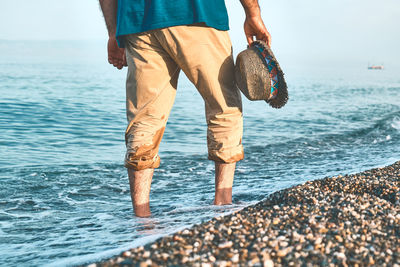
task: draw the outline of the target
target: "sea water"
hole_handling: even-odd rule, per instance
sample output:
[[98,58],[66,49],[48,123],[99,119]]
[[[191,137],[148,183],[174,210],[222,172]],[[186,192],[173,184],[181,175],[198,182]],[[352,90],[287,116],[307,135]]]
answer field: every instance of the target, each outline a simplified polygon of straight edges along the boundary
[[400,77],[397,70],[369,71],[363,66],[327,69],[297,68],[282,63],[289,87],[290,100],[282,110],[274,110],[264,102],[250,102],[244,99],[244,137],[245,159],[238,164],[234,184],[232,205],[221,207],[212,206],[214,185],[213,162],[207,161],[206,128],[203,101],[194,87],[181,73],[177,95],[160,149],[162,165],[155,173],[152,186],[151,201],[152,218],[142,219],[133,217],[126,170],[123,166],[125,118],[125,82],[126,70],[118,71],[107,64],[103,44],[74,42],[20,42],[0,41],[0,266],[73,265],[96,261],[186,227],[239,209],[262,200],[274,191],[307,181],[328,176],[355,172],[392,163],[400,158]]

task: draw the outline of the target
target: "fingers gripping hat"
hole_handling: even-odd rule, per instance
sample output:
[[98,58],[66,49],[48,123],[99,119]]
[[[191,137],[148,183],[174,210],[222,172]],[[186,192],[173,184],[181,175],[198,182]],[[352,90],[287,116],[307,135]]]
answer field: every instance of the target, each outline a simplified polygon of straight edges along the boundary
[[284,78],[284,74],[281,69],[280,66],[271,50],[264,41],[254,41],[247,49],[243,51],[237,56],[235,68],[235,75],[236,85],[249,100],[265,100],[272,108],[281,108],[288,102],[288,96],[287,85]]

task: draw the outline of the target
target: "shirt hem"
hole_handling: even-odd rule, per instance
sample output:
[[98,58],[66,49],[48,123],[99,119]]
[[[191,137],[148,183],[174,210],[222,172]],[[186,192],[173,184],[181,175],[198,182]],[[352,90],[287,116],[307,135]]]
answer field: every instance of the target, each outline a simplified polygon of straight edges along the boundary
[[144,27],[139,24],[133,26],[136,28],[135,26],[138,26],[137,29],[134,29],[128,32],[117,33],[116,36],[119,46],[119,47],[124,48],[123,39],[124,36],[131,34],[137,34],[153,30],[171,27],[185,25],[189,25],[197,23],[204,23],[207,25],[206,26],[214,28],[218,30],[224,31],[228,31],[229,29],[229,24],[225,23],[226,22],[218,23],[207,23],[207,21],[199,20],[195,20],[189,23],[188,22],[187,20],[183,21],[179,20],[179,21],[170,22],[166,23],[165,22],[159,23],[155,23]]

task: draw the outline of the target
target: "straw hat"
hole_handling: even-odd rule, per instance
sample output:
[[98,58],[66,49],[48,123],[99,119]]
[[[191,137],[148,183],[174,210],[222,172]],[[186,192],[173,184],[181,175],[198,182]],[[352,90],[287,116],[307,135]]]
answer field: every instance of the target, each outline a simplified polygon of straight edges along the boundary
[[284,78],[284,74],[281,69],[280,66],[271,50],[264,41],[254,41],[247,49],[243,51],[237,56],[235,68],[235,79],[238,87],[249,100],[265,100],[272,108],[281,108],[288,102],[288,95],[287,86]]

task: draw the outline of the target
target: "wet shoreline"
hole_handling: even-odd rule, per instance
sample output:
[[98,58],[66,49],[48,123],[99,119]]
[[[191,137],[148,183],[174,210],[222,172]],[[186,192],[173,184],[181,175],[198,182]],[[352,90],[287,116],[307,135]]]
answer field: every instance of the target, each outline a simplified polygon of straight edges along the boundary
[[88,265],[92,266],[188,266],[301,266],[308,263],[321,266],[339,265],[344,266],[394,266],[400,262],[400,160],[390,166],[374,169],[351,175],[329,177],[309,182],[273,193],[264,200],[227,216],[219,217],[159,239],[152,243],[126,251],[113,258]]

